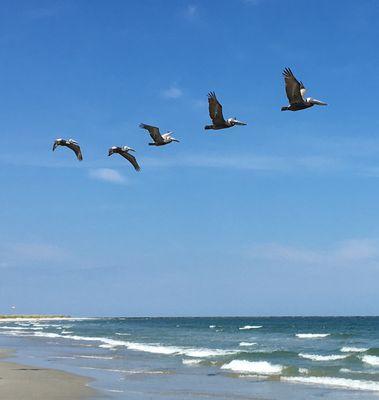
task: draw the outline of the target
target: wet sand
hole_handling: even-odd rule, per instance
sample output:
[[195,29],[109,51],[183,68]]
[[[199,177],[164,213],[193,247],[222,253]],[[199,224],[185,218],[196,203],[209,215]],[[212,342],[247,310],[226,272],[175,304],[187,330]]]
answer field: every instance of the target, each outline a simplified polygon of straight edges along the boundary
[[[100,398],[94,389],[88,387],[89,379],[76,375],[56,370],[41,368],[0,360],[0,399],[3,400],[60,400],[93,399]],[[11,356],[9,352],[0,349],[0,357],[2,358]]]

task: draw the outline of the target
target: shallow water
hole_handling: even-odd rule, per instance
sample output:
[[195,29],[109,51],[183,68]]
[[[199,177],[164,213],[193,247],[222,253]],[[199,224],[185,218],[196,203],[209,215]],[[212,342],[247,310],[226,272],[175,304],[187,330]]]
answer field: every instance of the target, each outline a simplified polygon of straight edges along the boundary
[[116,399],[207,399],[211,398],[228,399],[315,399],[321,397],[328,399],[368,399],[379,398],[379,318],[314,318],[106,318],[71,321],[9,322],[0,322],[0,346],[14,348],[22,362],[66,370],[95,378],[93,386],[102,390],[106,395]]

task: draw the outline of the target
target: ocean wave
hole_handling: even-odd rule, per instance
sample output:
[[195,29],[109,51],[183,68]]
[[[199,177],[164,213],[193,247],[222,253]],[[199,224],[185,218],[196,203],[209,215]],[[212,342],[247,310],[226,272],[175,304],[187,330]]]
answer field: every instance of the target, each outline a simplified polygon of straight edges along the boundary
[[79,358],[90,359],[95,359],[108,360],[112,360],[113,358],[114,357],[104,356],[87,355],[77,355],[79,356],[75,356]]
[[258,325],[246,325],[242,327],[239,327],[239,330],[246,330],[259,329],[263,327],[264,326]]
[[258,343],[252,342],[241,342],[240,341],[239,346],[243,347],[247,347],[256,345]]
[[328,332],[327,334],[321,333],[299,333],[294,335],[297,337],[303,339],[307,339],[324,338],[330,336],[330,335]]
[[209,325],[209,328],[212,329],[216,328],[216,325]]
[[309,372],[310,371],[306,368],[299,368],[299,373],[302,374],[308,374]]
[[364,355],[362,358],[362,360],[363,362],[373,366],[379,366],[379,357],[377,356],[368,355]]
[[347,379],[343,378],[327,377],[281,377],[282,381],[297,383],[317,385],[348,389],[353,390],[379,391],[379,382],[375,381],[368,381]]
[[334,361],[344,359],[348,357],[348,355],[323,355],[311,354],[299,353],[299,357],[312,360],[315,361]]
[[221,369],[225,369],[230,370],[241,373],[251,373],[261,375],[279,375],[283,370],[283,365],[275,365],[270,363],[266,361],[258,361],[254,362],[243,360],[232,360],[231,362],[226,364],[222,365]]
[[132,334],[128,333],[116,332],[115,335],[122,336],[129,336]]
[[351,352],[352,353],[365,352],[369,350],[368,348],[364,348],[352,347],[345,346],[347,347],[342,347],[340,351],[343,352],[347,352],[347,353]]
[[183,359],[182,362],[184,365],[197,365],[201,363],[203,361],[200,359]]

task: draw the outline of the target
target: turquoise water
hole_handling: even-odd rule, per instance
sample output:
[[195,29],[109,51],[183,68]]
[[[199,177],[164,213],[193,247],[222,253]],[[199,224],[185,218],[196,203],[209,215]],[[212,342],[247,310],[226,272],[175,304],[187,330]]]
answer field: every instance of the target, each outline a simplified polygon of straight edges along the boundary
[[379,399],[379,317],[325,318],[113,318],[28,322],[0,322],[0,346],[14,348],[22,362],[67,370],[96,378],[92,386],[102,390],[104,395],[120,399],[207,399],[211,398],[230,399],[253,399],[257,398],[282,399],[315,399],[321,397],[328,399]]

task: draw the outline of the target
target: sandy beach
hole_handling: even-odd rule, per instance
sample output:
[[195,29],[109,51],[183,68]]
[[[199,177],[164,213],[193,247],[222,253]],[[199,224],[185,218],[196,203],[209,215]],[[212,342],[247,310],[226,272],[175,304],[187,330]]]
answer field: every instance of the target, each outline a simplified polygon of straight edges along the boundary
[[[0,360],[0,398],[3,400],[19,400],[23,399],[34,400],[68,400],[96,398],[96,391],[88,386],[89,379],[79,376],[56,370],[34,367]],[[0,357],[2,358],[11,356],[9,352],[5,350],[0,350]]]

